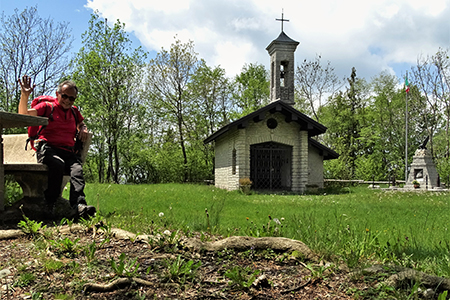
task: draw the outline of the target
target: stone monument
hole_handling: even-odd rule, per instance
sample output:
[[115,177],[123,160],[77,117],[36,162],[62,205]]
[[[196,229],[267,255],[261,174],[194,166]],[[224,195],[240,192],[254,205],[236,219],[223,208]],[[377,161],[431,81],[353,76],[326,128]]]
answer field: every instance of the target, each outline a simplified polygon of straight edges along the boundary
[[432,158],[431,153],[426,147],[429,137],[427,137],[420,147],[416,150],[411,167],[407,182],[406,183],[405,188],[414,188],[413,181],[417,181],[420,185],[419,189],[425,190],[426,189],[432,189],[440,187],[439,176],[435,165]]

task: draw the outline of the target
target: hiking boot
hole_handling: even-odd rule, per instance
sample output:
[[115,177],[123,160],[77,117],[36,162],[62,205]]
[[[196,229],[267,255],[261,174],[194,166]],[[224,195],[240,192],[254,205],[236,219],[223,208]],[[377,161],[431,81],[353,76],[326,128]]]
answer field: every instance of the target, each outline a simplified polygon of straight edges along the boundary
[[77,212],[78,218],[88,219],[89,218],[94,216],[96,212],[96,210],[94,206],[90,206],[83,204],[78,204],[77,208]]

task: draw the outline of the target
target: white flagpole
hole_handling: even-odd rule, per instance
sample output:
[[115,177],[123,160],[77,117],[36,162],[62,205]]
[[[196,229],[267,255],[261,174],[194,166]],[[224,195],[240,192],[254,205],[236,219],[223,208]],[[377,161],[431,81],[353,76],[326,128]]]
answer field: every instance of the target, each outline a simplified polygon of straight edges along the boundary
[[[405,119],[405,185],[408,179],[408,92],[406,92],[406,100]],[[408,73],[406,70],[406,82],[408,79]],[[409,87],[405,87],[405,91],[407,88]]]

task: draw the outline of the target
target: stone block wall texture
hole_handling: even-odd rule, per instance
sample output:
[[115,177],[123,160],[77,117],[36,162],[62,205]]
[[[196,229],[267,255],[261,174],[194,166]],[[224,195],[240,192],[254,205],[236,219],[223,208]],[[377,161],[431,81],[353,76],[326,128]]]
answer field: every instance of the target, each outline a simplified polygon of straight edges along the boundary
[[[251,121],[245,129],[233,129],[215,140],[215,184],[217,187],[229,190],[235,190],[239,188],[239,178],[250,177],[250,146],[256,144],[271,142],[292,146],[292,173],[291,190],[297,192],[304,192],[307,184],[316,184],[323,187],[323,163],[321,163],[321,158],[318,152],[308,146],[308,134],[306,130],[302,131],[299,124],[294,122],[286,123],[284,115],[279,113],[273,114],[267,113],[266,118],[262,121],[256,122]],[[274,129],[269,129],[266,124],[268,118],[275,118],[278,122],[278,126]],[[236,174],[232,173],[233,149],[236,149]],[[312,162],[308,162],[311,158]]]
[[309,173],[308,180],[308,185],[315,185],[319,188],[323,188],[324,186],[323,171],[324,170],[323,163],[323,157],[320,155],[319,150],[311,146],[309,146],[309,152],[308,165],[309,163],[308,169]]
[[[430,189],[438,187],[439,176],[435,165],[432,158],[430,151],[426,149],[418,149],[415,153],[411,167],[405,187],[408,188],[413,188],[412,181],[416,179],[420,184],[420,189]],[[416,174],[418,170],[422,170],[422,178],[416,178]],[[426,181],[428,177],[428,182]]]
[[[294,56],[294,52],[292,52],[292,46],[286,45],[288,46],[277,46],[284,49],[280,49],[276,52],[271,55],[271,101],[273,102],[281,99],[285,102],[289,104],[294,104],[294,75],[295,71]],[[284,70],[284,87],[280,86],[281,66],[281,62],[288,63]]]

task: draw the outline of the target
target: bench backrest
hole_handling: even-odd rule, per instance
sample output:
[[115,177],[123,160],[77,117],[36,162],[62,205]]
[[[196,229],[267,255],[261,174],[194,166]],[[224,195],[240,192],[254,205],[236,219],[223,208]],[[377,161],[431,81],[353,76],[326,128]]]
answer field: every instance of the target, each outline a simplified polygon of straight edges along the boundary
[[[27,150],[25,150],[26,141],[28,137],[28,134],[18,134],[16,135],[3,135],[4,163],[7,164],[36,164],[37,162],[35,152],[29,145]],[[83,149],[81,155],[83,164],[85,162],[87,155],[92,139],[92,133],[89,133],[87,141],[84,144]]]

